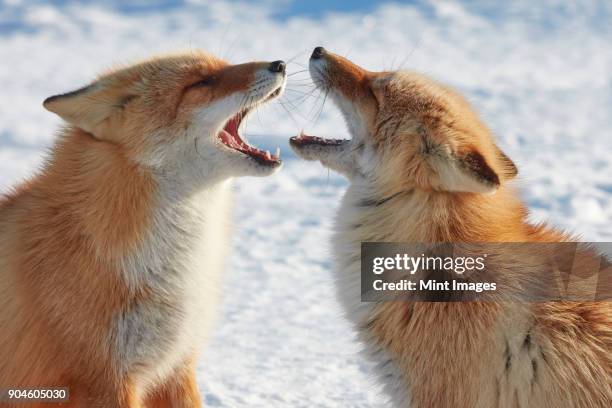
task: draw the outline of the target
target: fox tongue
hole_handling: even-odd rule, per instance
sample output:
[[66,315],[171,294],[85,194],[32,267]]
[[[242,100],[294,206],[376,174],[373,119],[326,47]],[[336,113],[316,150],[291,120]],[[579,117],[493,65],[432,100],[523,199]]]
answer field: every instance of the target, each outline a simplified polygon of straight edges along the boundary
[[225,144],[235,149],[239,149],[243,147],[242,146],[241,141],[237,140],[237,138],[225,129],[222,129],[220,133],[220,137],[224,144]]
[[238,115],[236,115],[227,122],[224,128],[220,131],[219,136],[223,143],[232,148],[236,149],[240,149],[245,147],[245,143],[240,137],[238,133],[238,129],[240,122],[241,117]]
[[240,117],[236,116],[234,117],[228,121],[224,129],[226,131],[232,135],[236,138],[239,139],[238,132],[239,122],[239,118]]
[[279,162],[279,156],[280,152],[279,150],[275,156],[271,155],[269,151],[263,151],[249,145],[242,140],[238,133],[238,129],[240,122],[240,118],[237,116],[228,121],[224,128],[219,132],[218,136],[222,142],[222,143],[231,148],[246,154],[261,161],[268,162]]

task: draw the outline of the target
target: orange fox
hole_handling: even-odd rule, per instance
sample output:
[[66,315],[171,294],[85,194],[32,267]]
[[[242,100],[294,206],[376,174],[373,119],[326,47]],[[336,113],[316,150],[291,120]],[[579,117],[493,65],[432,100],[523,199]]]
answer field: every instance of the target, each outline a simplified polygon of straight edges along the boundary
[[[283,61],[231,65],[202,51],[160,57],[104,74],[85,88],[46,99],[43,106],[67,122],[40,173],[0,200],[0,389],[69,387],[69,401],[57,406],[80,407],[200,407],[195,367],[201,340],[206,338],[215,310],[220,274],[228,246],[229,182],[235,176],[265,176],[274,173],[282,164],[277,154],[259,150],[239,135],[240,125],[251,110],[283,93],[286,77]],[[14,406],[40,406],[33,402]]]
[[[350,183],[336,218],[336,231],[332,241],[338,297],[365,346],[366,355],[374,361],[382,382],[395,406],[419,408],[441,407],[466,408],[482,407],[587,408],[612,406],[612,302],[510,303],[488,302],[433,303],[429,302],[396,302],[360,303],[360,244],[365,241],[422,243],[537,242],[573,241],[571,237],[546,225],[532,225],[527,222],[527,210],[509,182],[518,173],[515,165],[496,145],[490,132],[463,98],[448,87],[413,72],[370,72],[318,46],[310,58],[309,70],[316,85],[327,93],[340,109],[353,139],[339,140],[302,135],[290,139],[292,147],[301,158],[317,161],[345,175]],[[514,264],[505,264],[505,276],[524,273]]]

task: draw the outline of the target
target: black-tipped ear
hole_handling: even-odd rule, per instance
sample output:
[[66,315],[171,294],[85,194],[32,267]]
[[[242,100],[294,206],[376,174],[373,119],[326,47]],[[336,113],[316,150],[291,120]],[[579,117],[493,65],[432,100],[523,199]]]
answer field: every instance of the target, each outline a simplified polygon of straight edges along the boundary
[[43,106],[48,109],[56,102],[64,98],[68,98],[77,96],[91,91],[91,87],[94,85],[89,85],[67,93],[52,96],[45,99],[43,103]]
[[458,157],[460,166],[474,177],[480,183],[490,188],[497,189],[501,183],[498,175],[487,162],[482,154],[475,150],[472,150]]
[[484,193],[493,193],[500,187],[500,179],[497,173],[481,153],[476,150],[468,150],[463,152],[455,154],[450,157],[444,157],[438,156],[434,162],[434,167],[437,173],[439,188],[446,191]]
[[103,125],[114,113],[120,111],[123,103],[129,95],[126,89],[119,87],[110,87],[101,80],[90,85],[68,93],[53,96],[48,98],[43,102],[43,106],[48,110],[56,114],[68,123],[88,132],[102,139],[105,128]]
[[495,146],[500,162],[503,167],[504,176],[508,180],[515,178],[518,174],[518,169],[512,160],[497,146]]

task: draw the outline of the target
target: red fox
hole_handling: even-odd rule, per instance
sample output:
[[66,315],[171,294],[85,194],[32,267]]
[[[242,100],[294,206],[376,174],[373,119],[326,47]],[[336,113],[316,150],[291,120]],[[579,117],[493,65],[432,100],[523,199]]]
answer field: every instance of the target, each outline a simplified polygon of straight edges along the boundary
[[516,305],[491,302],[390,302],[360,303],[360,243],[368,241],[425,243],[534,242],[572,241],[571,237],[546,225],[532,225],[527,222],[527,210],[509,182],[517,173],[516,167],[495,143],[491,133],[464,99],[448,87],[413,72],[370,72],[339,56],[317,46],[310,57],[309,69],[314,83],[328,94],[342,112],[353,139],[339,140],[300,135],[290,140],[293,150],[304,159],[315,160],[347,177],[349,185],[336,218],[336,229],[332,244],[338,295],[347,315],[360,335],[366,353],[375,363],[383,384],[395,406],[419,408],[441,407],[466,408],[482,407],[587,408],[612,406],[612,302],[553,302]]
[[[196,358],[213,320],[221,272],[228,243],[230,203],[229,181],[236,176],[269,176],[281,167],[279,156],[250,145],[238,132],[246,116],[256,107],[282,94],[286,79],[284,61],[231,64],[201,51],[158,57],[104,74],[85,88],[46,99],[43,106],[67,122],[40,172],[0,200],[0,389],[68,387],[70,400],[57,407],[196,407],[201,405],[195,374]],[[33,403],[14,406],[51,406]]]

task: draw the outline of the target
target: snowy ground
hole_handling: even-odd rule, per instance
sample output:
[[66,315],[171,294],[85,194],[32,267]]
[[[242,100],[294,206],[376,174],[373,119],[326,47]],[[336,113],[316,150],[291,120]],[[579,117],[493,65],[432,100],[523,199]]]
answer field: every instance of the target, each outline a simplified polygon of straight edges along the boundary
[[[370,6],[369,12],[292,14],[283,1],[267,1],[262,4],[191,1],[179,8],[172,1],[127,5],[117,0],[102,7],[90,2],[79,5],[64,1],[51,5],[0,0],[0,190],[33,173],[60,122],[40,106],[44,97],[78,88],[107,66],[157,52],[183,48],[203,48],[237,62],[253,59],[296,59],[288,66],[293,73],[302,70],[311,49],[318,44],[342,54],[371,69],[403,67],[422,71],[451,84],[467,94],[499,137],[500,144],[517,163],[521,172],[520,186],[536,220],[547,220],[581,234],[588,240],[612,241],[612,4],[593,1],[571,6],[553,0],[512,2],[498,10],[478,2],[465,5],[452,1]],[[321,110],[321,99],[300,97],[309,91],[306,72],[295,74],[283,101],[291,116],[278,103],[259,112],[248,124],[247,133],[252,141],[269,148],[280,146],[286,161],[283,170],[271,178],[238,180],[235,247],[228,274],[223,308],[216,331],[201,361],[200,385],[208,406],[236,407],[333,406],[382,406],[384,401],[371,381],[369,367],[358,358],[350,329],[343,320],[334,296],[327,245],[332,216],[346,185],[341,178],[316,165],[299,162],[291,154],[284,140],[302,128],[313,134],[340,136],[346,133],[338,113],[329,103]]]

